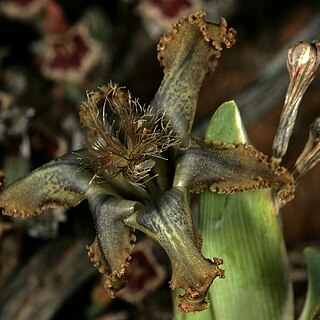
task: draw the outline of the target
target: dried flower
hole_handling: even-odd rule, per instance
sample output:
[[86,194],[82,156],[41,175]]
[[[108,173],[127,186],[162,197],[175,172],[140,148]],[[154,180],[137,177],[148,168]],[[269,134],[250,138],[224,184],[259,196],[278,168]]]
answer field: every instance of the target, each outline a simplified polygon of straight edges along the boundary
[[97,236],[92,245],[88,247],[89,255],[93,263],[105,277],[105,288],[113,295],[125,285],[125,274],[130,261],[135,239],[134,230],[138,229],[157,241],[164,249],[170,258],[172,269],[171,289],[184,289],[184,294],[178,297],[180,310],[186,312],[200,311],[207,308],[209,304],[205,299],[207,290],[215,278],[225,276],[219,266],[222,262],[222,258],[206,259],[201,253],[202,240],[194,225],[189,199],[189,192],[201,192],[206,186],[219,193],[228,193],[267,187],[278,188],[278,196],[283,202],[291,198],[293,180],[291,175],[283,168],[252,147],[240,144],[206,143],[190,137],[200,88],[204,77],[214,69],[223,47],[231,47],[234,42],[235,31],[228,28],[224,19],[217,25],[205,22],[203,12],[197,12],[175,24],[170,32],[163,36],[158,45],[158,56],[165,74],[159,89],[149,106],[140,106],[127,90],[111,83],[95,93],[89,93],[87,102],[82,105],[80,116],[82,124],[88,128],[86,148],[70,153],[42,166],[24,178],[3,189],[0,195],[0,206],[5,214],[26,217],[38,214],[48,208],[74,206],[87,198],[95,223]]

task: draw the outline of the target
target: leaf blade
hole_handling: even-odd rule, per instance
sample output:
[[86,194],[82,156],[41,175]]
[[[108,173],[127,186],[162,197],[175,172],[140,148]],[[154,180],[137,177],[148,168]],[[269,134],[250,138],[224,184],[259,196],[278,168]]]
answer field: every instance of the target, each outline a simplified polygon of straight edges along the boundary
[[312,247],[307,247],[304,251],[305,258],[307,263],[308,281],[308,286],[306,300],[301,314],[299,320],[317,319],[318,318],[313,318],[313,314],[319,314],[320,294],[320,272],[319,274],[320,266],[320,250]]

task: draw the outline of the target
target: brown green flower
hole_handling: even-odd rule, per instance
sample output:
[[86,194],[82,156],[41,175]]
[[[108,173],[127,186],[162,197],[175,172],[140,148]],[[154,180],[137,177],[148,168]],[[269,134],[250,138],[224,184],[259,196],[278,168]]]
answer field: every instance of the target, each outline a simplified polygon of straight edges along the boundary
[[219,193],[228,193],[275,186],[278,191],[277,196],[284,202],[291,198],[293,188],[291,175],[283,168],[250,146],[240,144],[236,145],[217,142],[211,144],[192,138],[191,133],[200,87],[205,76],[214,70],[223,47],[231,47],[234,42],[235,31],[228,28],[224,19],[218,24],[206,23],[203,12],[198,12],[174,24],[172,30],[163,36],[158,45],[158,58],[164,69],[164,77],[159,89],[149,106],[141,106],[124,87],[111,83],[88,95],[87,101],[83,103],[80,113],[81,122],[88,130],[85,148],[70,153],[42,166],[25,177],[3,189],[0,195],[0,205],[3,209],[3,213],[24,218],[38,214],[48,208],[74,206],[84,200],[88,201],[96,229],[96,240],[87,248],[92,262],[105,277],[105,288],[113,295],[125,285],[125,273],[135,241],[134,230],[138,229],[159,242],[169,256],[172,266],[171,289],[184,289],[184,295],[178,297],[180,310],[186,312],[200,311],[208,307],[209,303],[205,299],[208,288],[216,277],[223,277],[224,273],[219,267],[222,262],[222,258],[207,259],[201,253],[202,240],[194,225],[190,204],[189,193],[202,191],[206,186]]

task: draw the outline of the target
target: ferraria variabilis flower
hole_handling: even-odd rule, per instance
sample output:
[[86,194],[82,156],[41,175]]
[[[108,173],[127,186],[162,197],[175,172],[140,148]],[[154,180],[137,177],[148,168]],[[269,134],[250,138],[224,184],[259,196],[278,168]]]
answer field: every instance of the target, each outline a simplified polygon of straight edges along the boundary
[[230,48],[234,42],[235,30],[227,28],[225,20],[215,24],[204,22],[204,12],[198,12],[176,23],[170,31],[162,37],[157,47],[159,59],[165,74],[159,89],[149,106],[142,106],[123,88],[111,83],[88,95],[88,100],[82,105],[80,113],[81,122],[88,130],[86,148],[70,153],[42,166],[24,178],[3,189],[0,195],[0,206],[5,214],[24,217],[35,215],[50,207],[71,207],[86,199],[94,218],[97,235],[95,241],[88,248],[90,258],[99,271],[105,275],[105,288],[113,295],[125,285],[125,273],[135,241],[134,229],[138,229],[159,242],[169,256],[172,266],[171,289],[184,289],[184,295],[178,297],[180,310],[186,312],[201,311],[210,305],[205,299],[206,293],[213,280],[224,275],[219,266],[222,262],[221,258],[205,259],[201,253],[202,240],[194,225],[188,197],[188,192],[200,192],[209,185],[211,190],[221,194],[267,187],[277,187],[279,199],[284,202],[290,198],[293,190],[291,174],[251,146],[216,143],[209,144],[190,137],[199,91],[205,75],[213,71],[223,46]]

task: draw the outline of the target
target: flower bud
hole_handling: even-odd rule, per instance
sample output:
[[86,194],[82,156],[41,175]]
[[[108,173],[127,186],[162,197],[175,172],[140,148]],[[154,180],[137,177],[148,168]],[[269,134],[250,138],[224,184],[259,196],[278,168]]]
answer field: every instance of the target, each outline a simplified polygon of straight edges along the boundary
[[273,144],[273,159],[278,162],[281,162],[282,157],[285,155],[294,126],[297,113],[300,102],[306,90],[313,79],[320,63],[319,56],[319,52],[320,42],[314,42],[310,43],[304,42],[299,42],[289,48],[288,52],[287,63],[290,79],[290,83],[288,88],[282,113],[280,119],[280,123]]
[[309,138],[307,142],[303,151],[297,160],[293,167],[292,173],[296,184],[301,178],[304,175],[314,167],[320,160],[320,117],[318,117],[313,123],[310,127],[309,134]]

